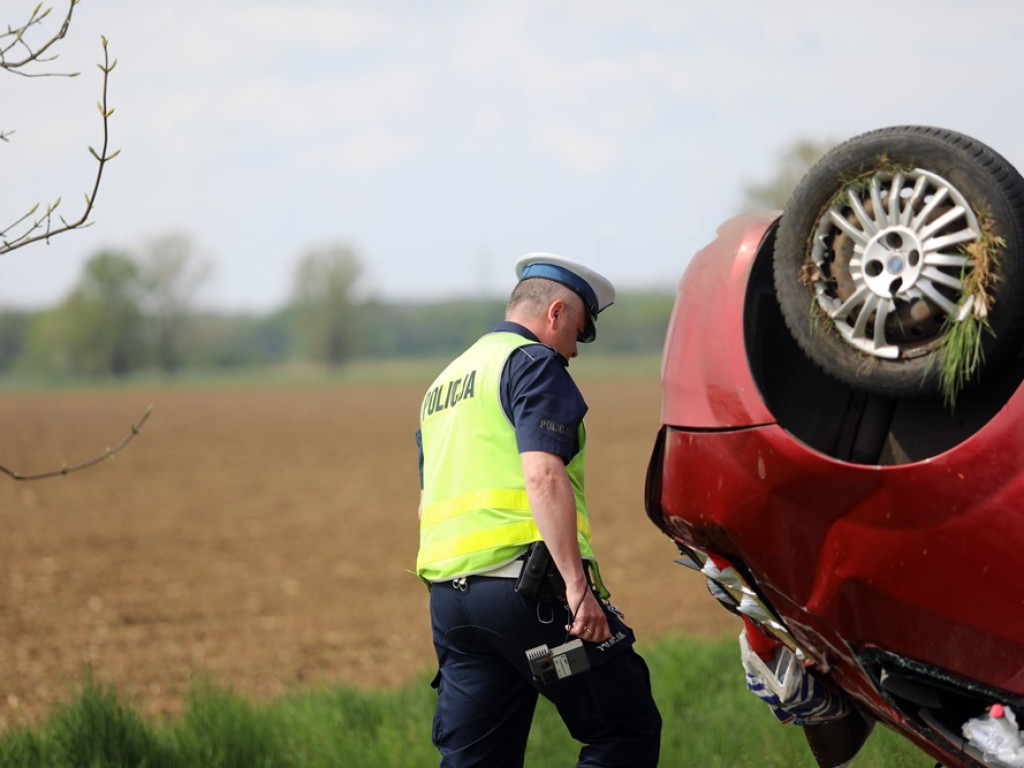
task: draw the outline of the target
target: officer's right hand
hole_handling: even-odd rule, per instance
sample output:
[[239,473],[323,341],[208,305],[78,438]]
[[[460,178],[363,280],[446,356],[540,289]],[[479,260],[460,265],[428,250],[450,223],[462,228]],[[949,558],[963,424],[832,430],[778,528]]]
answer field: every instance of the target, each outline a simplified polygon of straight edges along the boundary
[[579,605],[572,623],[566,627],[570,634],[587,642],[600,643],[610,638],[611,635],[606,615],[600,603],[590,587],[586,585],[581,593],[578,589],[567,589],[566,598],[570,608]]

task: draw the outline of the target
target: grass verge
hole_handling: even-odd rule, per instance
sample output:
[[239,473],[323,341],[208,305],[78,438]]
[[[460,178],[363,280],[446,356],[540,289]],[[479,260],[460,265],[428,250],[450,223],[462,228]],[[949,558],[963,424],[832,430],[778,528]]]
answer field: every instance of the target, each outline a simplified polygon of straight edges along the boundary
[[[181,718],[166,722],[144,722],[126,698],[87,677],[68,702],[36,728],[18,727],[0,734],[0,767],[77,766],[247,768],[350,766],[373,768],[437,765],[438,755],[429,741],[435,696],[425,676],[398,690],[368,692],[345,688],[325,688],[296,693],[262,705],[208,684],[195,688]],[[778,724],[765,706],[745,690],[735,642],[704,643],[677,637],[642,650],[652,671],[656,697],[664,719],[662,766],[699,765],[703,768],[745,767],[815,768],[799,728]],[[541,699],[531,735],[526,764],[532,768],[545,768],[572,764],[579,747],[565,731],[553,707]],[[853,764],[854,768],[930,768],[935,761],[880,726]]]

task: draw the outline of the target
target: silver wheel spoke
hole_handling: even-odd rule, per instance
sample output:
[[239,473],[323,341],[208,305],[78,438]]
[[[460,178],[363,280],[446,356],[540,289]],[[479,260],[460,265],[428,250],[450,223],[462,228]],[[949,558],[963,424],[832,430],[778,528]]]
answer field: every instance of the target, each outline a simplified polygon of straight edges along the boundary
[[887,340],[885,336],[885,325],[889,314],[894,308],[894,302],[890,299],[881,299],[879,302],[874,324],[874,332],[873,345],[876,350],[887,346]]
[[869,238],[863,231],[855,227],[843,216],[834,210],[830,210],[829,215],[834,224],[848,235],[856,240],[860,245],[864,245],[868,242]]
[[884,205],[882,201],[881,190],[881,186],[882,180],[877,174],[872,180],[870,187],[870,195],[874,217],[874,222],[876,226],[876,231],[885,227],[887,223]]
[[921,222],[926,221],[937,206],[944,200],[947,193],[947,189],[943,188],[936,192],[932,199],[928,201],[918,214],[912,221],[910,227],[916,230],[920,228]]
[[968,262],[968,258],[962,254],[940,253],[934,253],[930,252],[925,254],[924,263],[929,266],[962,268]]
[[870,292],[866,286],[862,286],[836,310],[831,316],[833,319],[844,320],[848,317],[851,311],[861,304]]
[[861,201],[851,189],[849,196],[850,203],[855,215],[860,223],[864,231],[869,237],[874,235],[877,231],[876,225],[865,209]]
[[904,208],[903,213],[900,220],[900,224],[906,226],[910,224],[913,213],[917,203],[922,197],[927,181],[926,177],[919,176]]
[[962,286],[962,282],[959,278],[939,270],[928,265],[921,273],[921,277],[933,283],[937,283],[952,288],[959,290]]
[[938,231],[951,222],[963,216],[964,210],[961,206],[956,206],[947,212],[919,230],[918,234],[921,239],[927,239],[934,233]]
[[956,311],[956,305],[949,300],[929,283],[921,283],[919,286],[920,290],[925,296],[938,305],[948,314],[954,314]]
[[940,250],[951,245],[955,245],[966,242],[971,242],[977,239],[978,233],[968,228],[955,233],[926,241],[924,245],[928,251]]
[[866,330],[868,323],[876,312],[880,299],[879,297],[873,294],[869,294],[864,302],[853,328],[853,336],[857,338],[866,338]]
[[889,222],[894,223],[900,222],[902,218],[900,208],[900,191],[902,190],[904,178],[902,172],[897,172],[894,177],[890,185],[888,203],[889,201],[889,213],[888,218]]

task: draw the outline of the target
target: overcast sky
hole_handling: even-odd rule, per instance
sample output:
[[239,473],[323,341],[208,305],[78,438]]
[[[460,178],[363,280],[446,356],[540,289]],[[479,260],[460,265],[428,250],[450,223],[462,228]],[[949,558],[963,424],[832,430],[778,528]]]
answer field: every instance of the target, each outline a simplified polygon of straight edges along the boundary
[[[891,124],[930,124],[969,133],[1024,168],[1024,130],[1020,129],[1024,4],[981,0],[862,0],[858,3],[745,0],[372,0],[173,0],[81,0],[53,71],[82,71],[78,79],[28,79],[0,73],[0,129],[15,132],[0,148],[0,225],[9,224],[35,203],[62,197],[65,215],[76,215],[94,170],[86,147],[101,142],[98,102],[103,34],[119,63],[109,82],[112,143],[123,152],[107,169],[92,227],[0,259],[0,306],[56,303],[74,285],[84,260],[104,247],[140,251],[157,236],[184,233],[215,267],[200,300],[223,309],[272,310],[285,302],[295,262],[309,248],[341,242],[353,245],[365,264],[364,290],[381,298],[416,299],[508,293],[515,257],[529,250],[547,250],[590,263],[622,287],[674,287],[691,254],[711,239],[719,223],[740,210],[745,185],[770,180],[781,154],[798,139],[837,140]],[[3,27],[26,20],[37,0],[6,0]],[[54,21],[67,9],[55,0]]]

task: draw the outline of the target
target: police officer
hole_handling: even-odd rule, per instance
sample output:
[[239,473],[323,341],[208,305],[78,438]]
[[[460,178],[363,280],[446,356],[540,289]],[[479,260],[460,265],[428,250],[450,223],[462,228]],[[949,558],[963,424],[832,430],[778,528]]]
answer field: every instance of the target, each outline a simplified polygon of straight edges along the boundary
[[[432,629],[439,670],[433,684],[439,690],[432,735],[445,767],[522,766],[538,692],[554,703],[572,736],[582,743],[579,766],[654,766],[658,762],[661,722],[644,660],[633,650],[634,634],[608,599],[592,547],[584,481],[586,403],[568,372],[568,361],[578,355],[577,343],[595,340],[597,315],[614,301],[614,288],[606,278],[582,265],[553,254],[530,253],[516,261],[517,284],[508,301],[505,319],[450,364],[429,388],[422,404],[418,437],[422,486],[417,574],[429,585]],[[581,638],[587,664],[560,666],[557,678],[536,678],[525,652],[543,645],[556,648]],[[516,590],[527,557],[539,542],[546,544],[553,566],[535,594]]]

